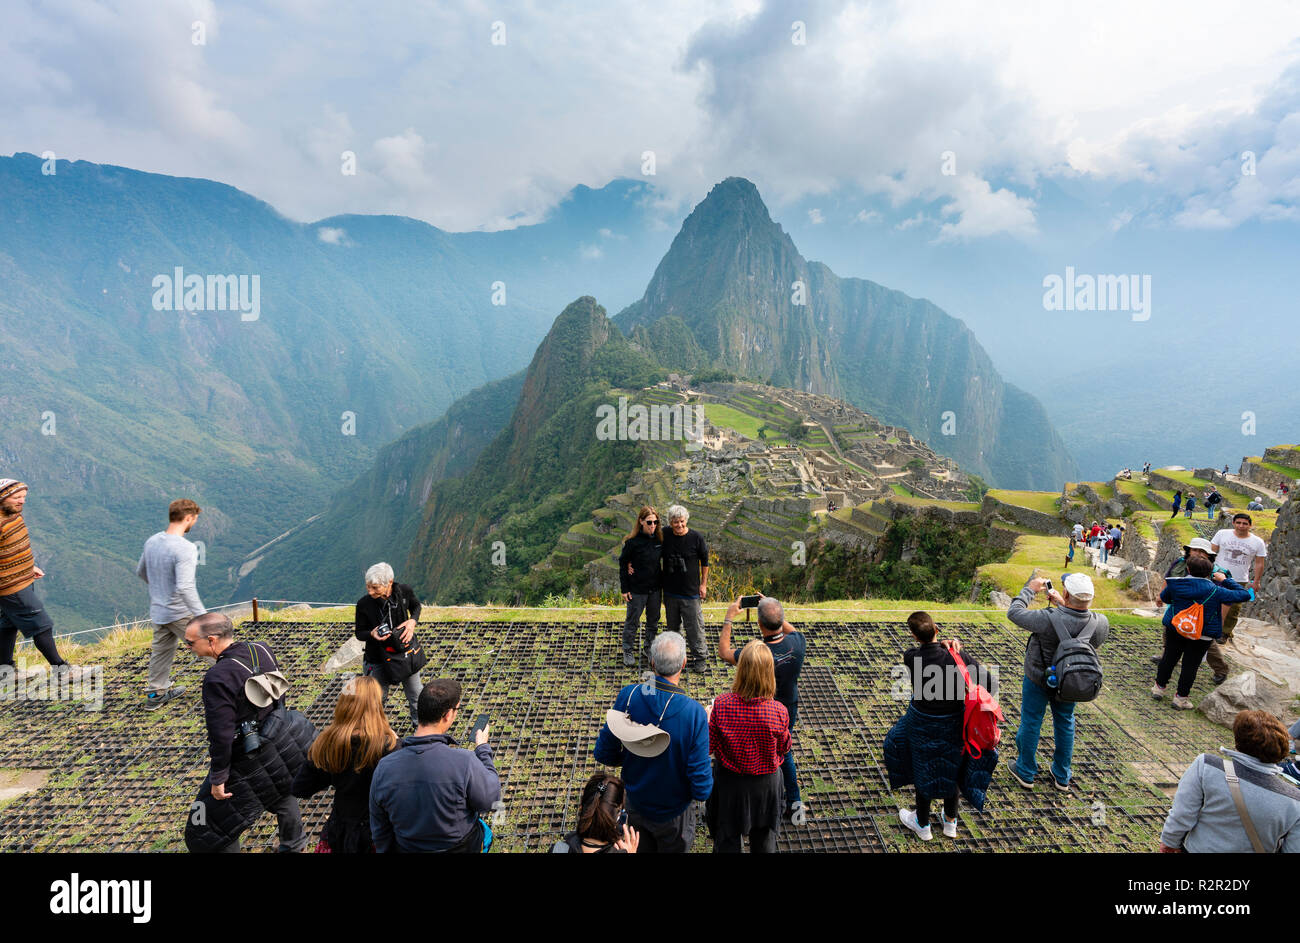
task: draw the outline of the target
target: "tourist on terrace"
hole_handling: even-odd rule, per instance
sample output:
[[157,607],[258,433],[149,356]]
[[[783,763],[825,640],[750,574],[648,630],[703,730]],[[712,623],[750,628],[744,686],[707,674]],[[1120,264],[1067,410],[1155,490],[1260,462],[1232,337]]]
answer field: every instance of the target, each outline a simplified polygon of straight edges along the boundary
[[697,822],[695,802],[707,800],[714,785],[709,759],[709,730],[706,709],[688,696],[679,683],[687,657],[685,638],[673,630],[658,634],[650,650],[656,678],[621,688],[596,739],[593,757],[602,765],[622,767],[627,793],[628,824],[640,834],[638,853],[685,853],[693,846]]
[[986,749],[975,759],[964,751],[964,716],[967,687],[953,654],[957,654],[965,663],[972,682],[984,685],[996,697],[996,686],[988,672],[953,638],[941,644],[937,641],[938,628],[929,614],[920,610],[909,615],[907,625],[917,645],[903,652],[902,663],[907,669],[909,706],[903,717],[892,726],[884,741],[884,756],[891,787],[915,786],[915,808],[898,810],[901,822],[923,841],[931,840],[931,799],[942,799],[941,828],[947,838],[957,837],[959,792],[978,810],[982,810],[997,757],[996,749]]
[[[1168,604],[1163,617],[1164,633],[1164,654],[1158,667],[1152,695],[1158,699],[1163,697],[1174,668],[1181,657],[1182,665],[1173,706],[1177,709],[1192,709],[1194,705],[1189,697],[1199,667],[1212,643],[1222,635],[1222,606],[1249,600],[1252,595],[1223,572],[1214,572],[1212,563],[1199,555],[1186,560],[1187,577],[1168,579],[1160,594],[1160,602]],[[1199,638],[1188,638],[1174,627],[1183,623],[1177,616],[1196,604],[1201,604],[1202,613]]]
[[688,671],[701,672],[707,668],[707,652],[703,628],[702,602],[707,596],[709,557],[706,542],[698,532],[688,529],[689,512],[679,504],[668,507],[669,532],[664,534],[662,550],[662,582],[667,630],[675,632],[682,628],[691,648]]
[[[1300,852],[1300,790],[1282,778],[1278,764],[1288,755],[1288,731],[1277,718],[1263,710],[1240,711],[1233,722],[1234,750],[1223,749],[1221,755],[1200,754],[1182,775],[1160,838],[1160,851],[1203,853]],[[1228,780],[1229,764],[1236,779],[1237,790]]]
[[625,807],[625,787],[622,779],[608,772],[601,771],[594,774],[585,785],[580,799],[577,828],[555,843],[551,852],[562,853],[637,853],[639,840],[636,830],[627,825],[627,815]]
[[335,707],[332,723],[321,731],[309,749],[307,759],[294,779],[293,794],[304,800],[333,786],[333,807],[315,851],[323,853],[369,853],[374,851],[370,822],[369,796],[375,769],[381,759],[397,747],[398,739],[385,714],[381,687],[372,677],[358,676],[350,679],[344,686]]
[[185,687],[171,684],[170,675],[177,646],[184,637],[186,627],[191,619],[206,612],[196,588],[197,547],[184,537],[194,526],[201,509],[193,500],[179,499],[170,503],[168,510],[168,525],[165,530],[154,534],[146,542],[135,573],[148,585],[150,600],[150,615],[153,626],[144,705],[145,710],[155,710],[184,692]]
[[418,667],[413,667],[413,652],[418,652],[418,644],[414,642],[414,633],[422,607],[411,586],[394,582],[394,571],[388,563],[380,562],[370,567],[365,574],[367,594],[359,599],[355,608],[355,638],[365,642],[362,672],[378,681],[385,701],[391,684],[401,684],[406,696],[411,723],[418,726],[418,703],[423,687]]
[[658,629],[660,616],[662,579],[660,561],[663,543],[663,532],[656,509],[648,505],[641,508],[633,531],[625,537],[618,564],[622,597],[627,605],[622,640],[623,664],[629,668],[637,664],[637,638],[641,614],[645,613],[645,640],[641,650],[648,665],[650,648]]
[[714,755],[713,771],[714,787],[707,804],[707,818],[716,853],[741,853],[744,836],[750,838],[750,853],[775,853],[785,808],[783,783],[779,766],[790,751],[790,720],[785,706],[775,699],[776,682],[772,649],[757,638],[747,643],[741,652],[732,690],[717,697],[708,711],[710,752]]

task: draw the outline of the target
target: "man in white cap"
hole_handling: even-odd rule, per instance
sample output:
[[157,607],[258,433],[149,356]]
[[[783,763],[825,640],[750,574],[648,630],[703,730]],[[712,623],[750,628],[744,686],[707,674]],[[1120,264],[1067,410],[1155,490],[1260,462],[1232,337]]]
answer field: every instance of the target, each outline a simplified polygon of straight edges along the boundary
[[[1036,753],[1045,712],[1050,704],[1053,717],[1055,746],[1051,770],[1053,785],[1060,791],[1069,791],[1074,735],[1074,703],[1059,700],[1050,684],[1048,668],[1055,664],[1061,629],[1073,639],[1088,632],[1087,641],[1095,651],[1107,638],[1109,627],[1106,616],[1088,611],[1094,596],[1094,584],[1085,573],[1067,573],[1062,579],[1063,594],[1059,593],[1043,578],[1030,578],[1006,613],[1012,623],[1030,632],[1025,657],[1020,726],[1015,737],[1019,755],[1010,769],[1012,777],[1025,789],[1032,790],[1038,767]],[[1032,611],[1027,606],[1043,591],[1056,607]]]
[[619,692],[595,743],[594,759],[607,766],[622,766],[629,826],[641,834],[637,853],[680,853],[689,851],[694,842],[696,826],[695,802],[708,800],[713,784],[709,747],[708,715],[705,708],[686,694],[679,684],[687,655],[686,641],[679,632],[670,631],[659,634],[650,647],[655,679],[625,686]]

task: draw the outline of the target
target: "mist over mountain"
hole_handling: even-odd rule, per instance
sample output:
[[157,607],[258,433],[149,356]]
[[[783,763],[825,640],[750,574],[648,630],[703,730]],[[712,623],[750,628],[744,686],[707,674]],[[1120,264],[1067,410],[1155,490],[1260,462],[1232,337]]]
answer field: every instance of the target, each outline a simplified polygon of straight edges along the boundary
[[883,420],[905,426],[940,452],[1005,488],[1053,488],[1077,473],[1077,467],[1035,398],[1003,381],[978,340],[962,323],[927,301],[915,299],[863,279],[838,277],[828,267],[801,257],[788,234],[771,219],[757,190],[749,180],[734,177],[717,184],[688,217],[641,298],[614,319],[632,339],[668,368],[720,367],[760,381],[840,397]]

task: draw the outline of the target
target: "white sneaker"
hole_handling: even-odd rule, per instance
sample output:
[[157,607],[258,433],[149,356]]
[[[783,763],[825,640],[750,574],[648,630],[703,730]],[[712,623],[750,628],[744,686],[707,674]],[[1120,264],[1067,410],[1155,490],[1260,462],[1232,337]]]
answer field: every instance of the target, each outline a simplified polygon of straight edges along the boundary
[[957,818],[947,819],[943,812],[940,813],[943,834],[949,838],[957,838]]
[[913,810],[907,809],[899,809],[899,817],[903,824],[917,835],[924,841],[930,841],[932,838],[932,831],[930,826],[928,825],[923,828],[918,825],[916,814]]
[[1161,686],[1157,684],[1154,684],[1151,690],[1152,696],[1157,699],[1163,698],[1166,692],[1166,686]]

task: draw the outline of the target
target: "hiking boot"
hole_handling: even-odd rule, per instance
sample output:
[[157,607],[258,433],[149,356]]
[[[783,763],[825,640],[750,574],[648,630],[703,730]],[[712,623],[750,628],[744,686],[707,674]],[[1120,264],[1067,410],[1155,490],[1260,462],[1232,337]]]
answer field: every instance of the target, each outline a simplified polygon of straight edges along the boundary
[[899,809],[899,818],[903,824],[923,841],[930,841],[932,838],[932,831],[929,825],[922,827],[917,823],[917,817],[915,811],[908,809]]
[[1149,660],[1153,664],[1159,664],[1162,659],[1162,655],[1152,655]]
[[1221,684],[1228,679],[1228,674],[1215,674],[1212,678],[1213,685],[1217,686]]
[[1026,780],[1020,777],[1013,766],[1008,766],[1008,771],[1015,781],[1023,788],[1027,790],[1033,790],[1034,786],[1032,780]]
[[185,686],[175,685],[162,692],[147,692],[143,709],[151,711],[156,710],[171,700],[180,696],[185,690]]
[[948,819],[944,813],[940,812],[941,821],[943,834],[949,838],[956,838],[958,821],[956,817],[952,819]]
[[1184,697],[1179,695],[1175,695],[1172,700],[1172,705],[1175,709],[1184,710],[1190,710],[1194,708],[1194,704],[1189,697]]
[[1068,782],[1063,784],[1055,779],[1053,775],[1052,780],[1053,786],[1059,791],[1068,793],[1070,790],[1070,783]]
[[1163,698],[1168,687],[1157,684],[1152,685],[1151,693],[1154,699],[1159,699]]
[[690,662],[688,668],[689,672],[694,673],[705,673],[707,670],[707,661],[702,659],[700,660]]
[[627,652],[623,652],[623,665],[627,667],[635,667],[637,664],[636,656]]

